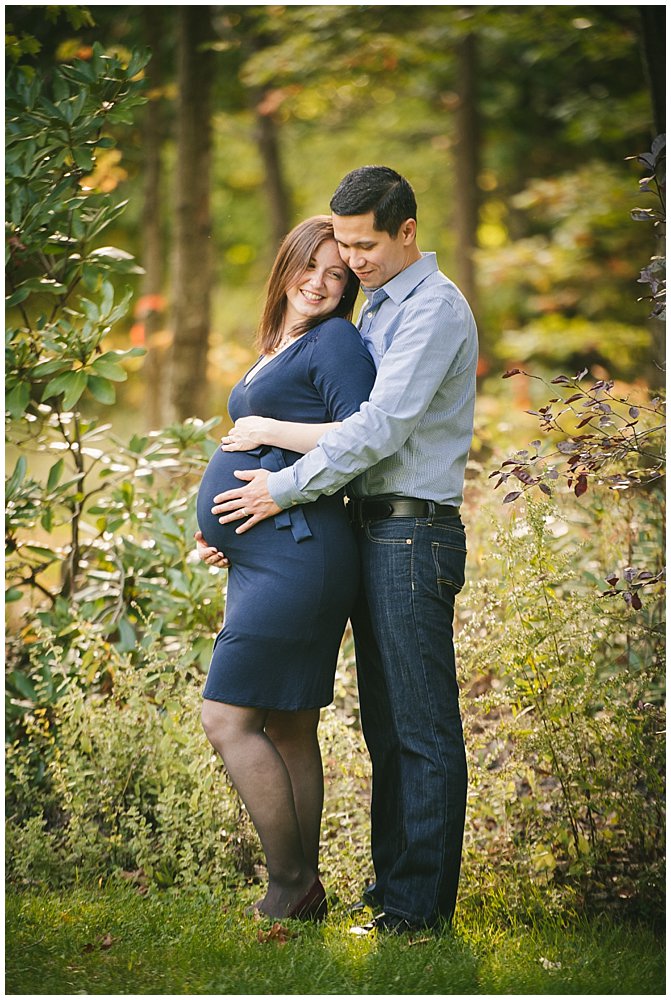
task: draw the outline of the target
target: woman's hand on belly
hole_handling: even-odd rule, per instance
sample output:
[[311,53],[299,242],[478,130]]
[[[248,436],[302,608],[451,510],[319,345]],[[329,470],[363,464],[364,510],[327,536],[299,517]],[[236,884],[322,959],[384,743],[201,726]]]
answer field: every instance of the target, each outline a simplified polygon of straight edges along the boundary
[[306,423],[276,420],[272,418],[253,415],[238,419],[226,436],[221,438],[221,451],[228,452],[251,450],[262,445],[274,446],[286,450],[304,454],[314,449],[324,434],[340,425],[340,422],[315,423]]
[[199,529],[194,535],[196,542],[196,547],[198,558],[210,566],[221,568],[229,568],[230,562],[223,552],[218,551],[215,547],[209,546],[207,542],[204,538],[202,533]]
[[268,439],[270,435],[269,424],[273,422],[268,418],[256,416],[247,416],[237,420],[226,436],[221,438],[221,450],[227,452],[251,450],[261,445],[272,444]]

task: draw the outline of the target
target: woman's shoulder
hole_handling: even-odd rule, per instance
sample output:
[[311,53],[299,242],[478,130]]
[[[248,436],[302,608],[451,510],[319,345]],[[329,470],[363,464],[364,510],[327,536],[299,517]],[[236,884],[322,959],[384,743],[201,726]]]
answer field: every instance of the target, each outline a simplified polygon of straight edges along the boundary
[[311,332],[320,337],[325,337],[337,335],[352,335],[359,336],[359,332],[354,324],[348,320],[341,317],[332,317],[315,326]]
[[322,350],[329,350],[333,348],[342,347],[346,344],[356,347],[363,346],[358,329],[349,321],[340,317],[332,317],[312,329],[308,335],[315,346]]
[[359,330],[350,322],[342,318],[331,318],[311,331],[312,339],[309,368],[313,378],[336,376],[340,379],[345,372],[369,373],[372,380],[375,376],[375,368],[372,358],[361,337]]

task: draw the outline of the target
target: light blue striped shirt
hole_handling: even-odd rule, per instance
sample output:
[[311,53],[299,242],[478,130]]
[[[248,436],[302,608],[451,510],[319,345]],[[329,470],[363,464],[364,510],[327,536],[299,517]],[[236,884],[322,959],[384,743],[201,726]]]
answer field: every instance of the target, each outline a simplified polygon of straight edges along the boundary
[[473,432],[477,354],[477,332],[472,313],[462,293],[438,268],[435,253],[423,253],[421,259],[407,267],[378,290],[363,289],[367,299],[357,324],[378,371],[370,398],[359,411],[322,436],[316,448],[285,469],[269,475],[267,484],[274,501],[282,508],[315,500],[321,494],[331,494],[349,482],[348,492],[353,496],[396,495],[421,498],[458,506],[462,500],[464,473]]

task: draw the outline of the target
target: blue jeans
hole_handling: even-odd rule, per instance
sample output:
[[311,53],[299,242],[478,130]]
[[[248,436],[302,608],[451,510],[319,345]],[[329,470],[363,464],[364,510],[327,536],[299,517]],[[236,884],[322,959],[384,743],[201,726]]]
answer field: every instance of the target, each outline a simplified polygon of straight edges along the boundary
[[362,727],[372,763],[371,846],[376,879],[373,894],[386,912],[428,924],[451,919],[456,904],[465,817],[467,774],[453,642],[454,599],[463,585],[466,553],[465,531],[458,515],[446,517],[392,517],[367,523],[357,529],[362,565],[362,589],[353,618]]

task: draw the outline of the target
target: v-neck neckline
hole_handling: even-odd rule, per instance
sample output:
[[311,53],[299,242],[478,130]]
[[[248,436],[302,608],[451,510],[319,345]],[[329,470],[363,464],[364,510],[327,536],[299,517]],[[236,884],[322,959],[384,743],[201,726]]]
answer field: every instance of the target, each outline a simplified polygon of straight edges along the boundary
[[[246,388],[257,376],[261,372],[276,360],[289,351],[298,343],[302,340],[305,334],[302,334],[290,343],[282,350],[270,356],[265,355],[261,355],[257,361],[247,372],[243,378],[243,383]],[[268,359],[262,364],[261,362],[267,357]]]

